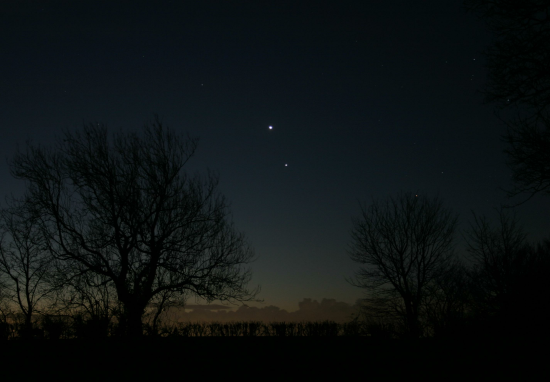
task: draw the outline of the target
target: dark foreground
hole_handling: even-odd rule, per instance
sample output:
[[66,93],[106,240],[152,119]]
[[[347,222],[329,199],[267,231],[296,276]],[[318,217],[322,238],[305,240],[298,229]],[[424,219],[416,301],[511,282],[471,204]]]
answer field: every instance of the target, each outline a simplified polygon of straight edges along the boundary
[[547,374],[541,367],[547,362],[543,357],[547,343],[517,339],[470,342],[425,340],[410,341],[396,340],[372,340],[366,337],[302,337],[288,338],[266,337],[201,337],[203,338],[153,339],[149,338],[136,342],[116,340],[95,341],[75,340],[37,340],[31,341],[13,340],[0,342],[1,370],[3,379],[31,380],[37,378],[43,379],[81,381],[150,381],[168,378],[172,380],[207,379],[213,377],[261,380],[277,377],[301,377],[309,379],[319,377],[341,380],[381,380],[420,377],[454,380],[474,379],[489,380],[505,378],[509,380],[528,380]]

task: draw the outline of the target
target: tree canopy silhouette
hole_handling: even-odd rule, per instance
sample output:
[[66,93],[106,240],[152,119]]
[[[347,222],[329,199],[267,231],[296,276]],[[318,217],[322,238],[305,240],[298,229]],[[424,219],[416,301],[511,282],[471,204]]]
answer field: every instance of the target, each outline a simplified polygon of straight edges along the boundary
[[486,101],[495,103],[498,109],[511,111],[510,115],[502,119],[509,128],[503,138],[508,144],[506,151],[509,167],[513,170],[514,189],[509,192],[510,197],[527,192],[530,198],[537,193],[550,193],[550,4],[544,0],[523,0],[519,1],[499,0],[464,0],[466,8],[480,15],[494,35],[493,43],[486,51],[488,74],[488,80],[485,90]]
[[81,277],[86,274],[100,275],[104,281],[113,284],[124,311],[120,318],[124,336],[136,337],[143,335],[142,318],[146,306],[157,295],[168,295],[174,298],[190,293],[208,300],[244,301],[253,299],[258,291],[247,289],[252,273],[244,266],[253,260],[253,252],[242,233],[238,232],[230,221],[227,201],[217,191],[218,177],[209,172],[206,178],[188,174],[184,168],[197,149],[198,138],[179,135],[164,126],[156,116],[152,123],[146,124],[141,134],[120,132],[110,135],[103,124],[91,124],[76,132],[66,131],[54,150],[28,144],[25,152],[19,150],[10,162],[12,175],[27,182],[26,200],[36,209],[49,251],[71,277]]
[[453,237],[457,219],[451,212],[444,209],[440,199],[406,193],[395,198],[390,197],[385,201],[375,201],[369,206],[362,207],[361,216],[355,220],[351,234],[350,256],[352,260],[363,265],[357,273],[353,285],[365,288],[368,294],[366,301],[376,313],[392,315],[403,318],[406,329],[409,335],[417,338],[421,333],[419,318],[429,285],[444,272],[452,261]]

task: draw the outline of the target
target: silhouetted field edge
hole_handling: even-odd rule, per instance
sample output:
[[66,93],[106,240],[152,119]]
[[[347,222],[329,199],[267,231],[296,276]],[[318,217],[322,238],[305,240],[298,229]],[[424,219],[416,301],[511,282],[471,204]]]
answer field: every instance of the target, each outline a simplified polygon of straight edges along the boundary
[[[237,337],[278,337],[282,338],[301,337],[360,337],[375,340],[385,340],[408,339],[399,330],[390,325],[373,325],[357,320],[341,323],[328,320],[323,321],[279,322],[244,321],[228,322],[178,322],[170,324],[163,323],[155,327],[148,323],[143,323],[143,339],[150,338],[174,338]],[[105,339],[114,339],[123,338],[118,331],[118,327],[115,322],[104,320],[79,320],[69,316],[52,318],[45,315],[33,325],[32,333],[25,333],[23,323],[19,322],[9,323],[0,321],[0,341],[25,339],[36,340]],[[507,338],[530,339],[547,338],[543,336],[522,335],[519,330],[515,334],[484,331],[484,327],[471,327],[463,326],[443,337],[437,336],[426,336],[420,339],[429,340],[448,339],[473,341],[478,340],[490,340],[498,338]]]
[[[101,338],[61,337],[57,340],[28,339],[0,341],[0,355],[8,367],[4,375],[20,376],[21,370],[26,370],[26,377],[41,378],[52,375],[56,380],[105,381],[148,381],[177,376],[194,376],[202,378],[209,376],[227,377],[228,373],[243,371],[259,376],[267,375],[318,377],[324,377],[330,372],[345,380],[352,380],[360,373],[368,372],[370,378],[376,380],[392,380],[417,376],[435,377],[456,380],[476,375],[482,380],[504,377],[514,380],[528,380],[525,373],[532,373],[546,363],[541,359],[545,342],[511,337],[471,340],[466,337],[450,339],[425,338],[417,339],[395,339],[364,335],[280,335],[219,335],[205,334],[207,329],[219,333],[232,326],[216,323],[189,323],[178,326],[203,330],[203,335],[147,335],[137,339],[112,336]],[[262,323],[262,327],[273,328],[300,328],[299,323],[270,323]]]
[[[283,322],[239,321],[241,322],[180,322],[170,325],[160,325],[156,328],[144,323],[144,338],[206,337],[326,337],[349,336],[367,336],[360,324],[355,322],[341,323],[330,321]],[[31,335],[27,334],[26,338],[35,339],[71,339],[114,338],[120,337],[117,333],[117,326],[111,322],[95,322],[91,321],[83,322],[69,319],[57,320],[46,319],[35,324]],[[15,324],[0,323],[2,334],[1,338],[5,340],[16,340],[24,337],[22,324]]]

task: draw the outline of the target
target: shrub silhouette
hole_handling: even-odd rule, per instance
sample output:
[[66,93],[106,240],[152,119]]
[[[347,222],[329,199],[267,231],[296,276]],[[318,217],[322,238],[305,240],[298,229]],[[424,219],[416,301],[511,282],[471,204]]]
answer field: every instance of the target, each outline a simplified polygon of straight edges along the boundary
[[8,323],[4,321],[5,322],[0,322],[0,341],[4,340],[8,340],[11,336],[12,330],[12,326]]
[[47,338],[53,340],[59,340],[66,331],[68,326],[61,318],[57,317],[55,318],[49,315],[47,315],[42,317],[42,335]]
[[88,318],[83,315],[79,314],[74,317],[73,328],[74,334],[77,338],[88,339],[103,339],[108,337],[111,324],[109,318],[103,317],[88,317]]

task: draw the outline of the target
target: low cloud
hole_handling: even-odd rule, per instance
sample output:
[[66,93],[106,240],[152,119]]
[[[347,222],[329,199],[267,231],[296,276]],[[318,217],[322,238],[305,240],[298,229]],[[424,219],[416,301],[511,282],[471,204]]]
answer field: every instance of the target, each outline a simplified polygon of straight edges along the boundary
[[170,320],[185,322],[210,322],[214,321],[221,322],[250,321],[277,322],[323,321],[328,320],[338,322],[347,322],[351,320],[354,314],[358,313],[359,305],[359,301],[352,305],[344,302],[339,302],[334,299],[330,299],[324,298],[319,302],[310,298],[304,298],[299,304],[299,309],[293,313],[272,305],[260,308],[243,305],[235,310],[228,310],[232,308],[222,305],[186,305],[185,308],[174,309],[167,315]]
[[203,311],[213,311],[224,310],[228,310],[233,309],[229,306],[222,305],[216,304],[210,304],[208,305],[185,305],[185,310],[192,309],[190,310]]

